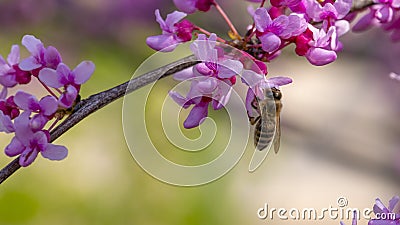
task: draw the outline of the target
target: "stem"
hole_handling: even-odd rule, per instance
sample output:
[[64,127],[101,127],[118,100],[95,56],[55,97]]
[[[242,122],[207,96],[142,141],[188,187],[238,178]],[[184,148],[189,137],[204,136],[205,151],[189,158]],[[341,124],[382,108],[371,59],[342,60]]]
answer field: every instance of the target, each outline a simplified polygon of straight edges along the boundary
[[55,126],[58,122],[59,120],[57,117],[56,119],[51,125],[48,130],[51,132],[51,131]]
[[215,2],[215,6],[218,11],[227,23],[231,30],[235,37],[236,36],[237,38],[241,38],[239,34],[227,15],[217,2]]
[[51,95],[57,99],[59,98],[53,93],[55,92],[51,91],[51,89],[39,79],[38,80],[42,85]]
[[[99,109],[128,94],[146,85],[185,69],[198,63],[193,55],[187,57],[167,65],[134,78],[129,81],[107,90],[93,95],[88,98],[81,101],[75,107],[71,115],[67,118],[50,133],[50,142],[52,142],[62,135],[71,128],[77,124],[82,120]],[[0,171],[0,184],[17,171],[21,167],[19,164],[19,157],[17,157]]]
[[[211,32],[208,31],[200,27],[197,26],[194,28],[205,34],[209,36],[211,35]],[[223,39],[219,37],[217,37],[217,39],[219,42],[226,43],[226,40]]]

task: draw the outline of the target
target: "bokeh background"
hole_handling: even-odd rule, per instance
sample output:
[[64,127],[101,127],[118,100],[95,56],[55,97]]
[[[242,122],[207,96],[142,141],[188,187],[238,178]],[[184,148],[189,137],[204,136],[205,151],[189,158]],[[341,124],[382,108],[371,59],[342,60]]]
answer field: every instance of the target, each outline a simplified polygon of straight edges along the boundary
[[[242,159],[232,171],[220,179],[207,185],[187,188],[174,186],[163,183],[146,174],[134,161],[125,143],[122,127],[122,100],[118,100],[87,118],[56,141],[66,146],[70,149],[68,158],[60,162],[53,162],[39,157],[31,167],[21,169],[0,186],[0,224],[77,224],[175,224],[339,224],[339,220],[300,221],[296,220],[259,220],[255,212],[267,202],[270,207],[291,209],[337,207],[337,199],[341,196],[347,197],[349,207],[372,208],[375,197],[379,197],[386,203],[393,195],[400,194],[400,124],[398,118],[400,111],[400,83],[389,78],[388,74],[392,71],[400,72],[398,61],[400,54],[399,44],[391,43],[387,35],[377,29],[360,34],[350,33],[343,37],[344,49],[335,63],[324,67],[312,67],[305,59],[294,55],[291,47],[269,66],[269,76],[291,76],[295,83],[282,88],[284,96],[284,108],[281,116],[282,126],[282,145],[278,155],[270,154],[262,166],[252,174],[247,170],[252,151],[247,151]],[[171,0],[117,0],[113,1],[101,0],[2,0],[0,4],[0,53],[6,57],[12,44],[19,44],[23,34],[33,34],[46,44],[57,47],[66,63],[73,67],[83,60],[92,60],[96,65],[95,75],[82,87],[82,97],[88,96],[128,80],[140,64],[155,51],[145,46],[145,37],[160,33],[158,25],[154,20],[154,9],[160,8],[164,16],[175,9]],[[241,0],[219,0],[221,4],[242,33],[250,20],[245,9],[249,3]],[[189,17],[199,25],[222,35],[228,28],[213,9],[208,15],[196,14]],[[224,135],[217,135],[214,145],[202,159],[213,158],[227,140]],[[218,122],[220,133],[225,133],[227,112],[222,111],[210,115]],[[169,78],[157,88],[164,94],[176,83]],[[156,105],[162,103],[155,98],[150,104],[150,117],[159,118]],[[0,148],[4,149],[11,138],[3,133],[0,137]],[[0,158],[1,168],[12,160],[3,154]],[[200,131],[196,129],[191,131],[185,131],[188,137],[196,138]],[[153,136],[161,132],[154,124]],[[40,93],[39,87],[32,86],[30,90]],[[163,154],[176,154],[168,149]],[[158,144],[163,144],[161,137]]]

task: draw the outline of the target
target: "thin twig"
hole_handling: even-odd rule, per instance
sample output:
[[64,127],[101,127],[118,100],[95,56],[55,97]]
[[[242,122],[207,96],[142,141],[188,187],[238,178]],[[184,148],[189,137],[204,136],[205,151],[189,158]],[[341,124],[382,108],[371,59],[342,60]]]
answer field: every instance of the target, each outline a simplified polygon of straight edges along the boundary
[[[192,55],[157,69],[134,78],[131,80],[105,91],[95,94],[84,100],[80,101],[74,109],[73,113],[52,131],[50,137],[50,142],[52,142],[78,123],[85,118],[99,109],[124,96],[146,85],[185,69],[198,63],[193,55]],[[19,157],[17,157],[0,171],[0,184],[3,182],[20,168],[19,161]]]

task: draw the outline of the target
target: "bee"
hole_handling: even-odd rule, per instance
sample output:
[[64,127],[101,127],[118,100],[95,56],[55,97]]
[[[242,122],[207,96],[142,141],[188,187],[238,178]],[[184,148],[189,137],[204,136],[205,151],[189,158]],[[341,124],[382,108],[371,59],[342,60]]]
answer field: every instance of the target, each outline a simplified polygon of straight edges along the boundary
[[250,117],[250,121],[251,125],[255,124],[254,139],[254,144],[257,149],[261,151],[264,150],[273,140],[274,149],[275,153],[279,152],[281,131],[280,124],[280,115],[282,107],[282,101],[281,103],[282,94],[280,90],[276,88],[269,89],[265,89],[265,98],[261,100],[256,98],[252,103],[252,107],[258,111],[260,116],[256,117]]

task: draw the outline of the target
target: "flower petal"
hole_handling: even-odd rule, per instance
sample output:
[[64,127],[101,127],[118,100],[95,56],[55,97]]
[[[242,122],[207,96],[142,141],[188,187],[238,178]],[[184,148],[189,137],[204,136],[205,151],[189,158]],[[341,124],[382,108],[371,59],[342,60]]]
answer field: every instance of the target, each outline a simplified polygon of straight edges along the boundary
[[169,95],[176,103],[184,108],[188,108],[189,105],[187,104],[189,100],[184,97],[178,93],[174,91],[170,91],[169,94]]
[[20,154],[25,150],[25,146],[15,137],[13,137],[9,145],[6,146],[5,150],[5,154],[8,156],[12,157]]
[[374,14],[373,10],[370,10],[370,12],[362,17],[363,18],[359,19],[357,23],[353,26],[352,31],[356,32],[360,32],[366,30],[371,27],[372,23],[373,25]]
[[196,0],[173,0],[173,1],[175,5],[179,10],[184,12],[187,13],[194,13],[196,10]]
[[45,149],[41,151],[41,155],[45,158],[52,160],[61,160],[67,157],[68,153],[67,147],[63,146],[51,144],[48,144]]
[[18,64],[20,59],[19,46],[17,45],[13,45],[11,49],[11,51],[9,55],[8,56],[7,60],[10,65],[14,65]]
[[11,120],[11,119],[8,115],[4,115],[3,111],[0,110],[0,132],[10,133],[15,131],[15,127]]
[[205,117],[207,117],[208,113],[208,106],[209,102],[205,102],[201,101],[200,103],[194,106],[188,116],[184,122],[184,127],[188,129],[193,128],[199,126],[199,124],[203,122]]
[[34,134],[30,128],[29,126],[30,122],[30,118],[29,117],[31,113],[28,111],[26,111],[22,113],[14,120],[15,130],[15,134],[19,141],[23,143],[25,146],[29,146],[30,144],[30,140],[33,136]]
[[335,8],[338,14],[338,19],[341,19],[345,17],[349,12],[351,8],[353,1],[351,0],[337,0],[333,5]]
[[173,12],[167,15],[165,22],[167,26],[168,26],[170,31],[173,31],[174,29],[174,25],[187,16],[187,14],[182,12],[176,11]]
[[69,85],[66,90],[60,97],[59,101],[59,105],[65,108],[70,108],[73,104],[76,99],[77,95],[78,95],[78,91],[77,90],[74,86],[70,85]]
[[311,64],[318,66],[320,66],[328,64],[336,60],[337,56],[335,51],[328,50],[320,48],[310,48],[306,55],[306,57]]
[[22,39],[22,46],[23,44],[32,55],[37,55],[38,51],[39,45],[42,45],[42,42],[38,39],[32,35],[25,35]]
[[228,59],[220,63],[220,65],[218,73],[218,77],[221,78],[231,78],[231,77],[241,73],[243,69],[243,65],[240,61],[236,60],[232,60]]
[[29,57],[23,60],[19,63],[19,68],[24,71],[30,71],[41,67],[42,66],[37,60],[37,59],[32,56]]
[[56,112],[56,111],[58,107],[57,99],[52,96],[44,96],[39,102],[39,104],[41,109],[41,113],[42,113],[47,116],[49,116]]
[[51,46],[50,46],[45,50],[44,59],[46,63],[46,67],[54,69],[58,68],[57,67],[61,62],[62,61],[61,56],[57,49],[55,47]]
[[400,200],[400,197],[398,196],[394,196],[389,202],[389,208],[388,208],[390,212],[393,212],[395,208],[395,207]]
[[261,40],[262,44],[262,49],[267,52],[271,53],[279,49],[279,48],[281,44],[281,40],[279,37],[272,33],[268,33],[258,38]]
[[15,104],[19,107],[24,110],[35,111],[39,110],[40,108],[39,103],[35,96],[32,95],[28,93],[22,91],[18,91],[15,95],[14,100]]
[[59,75],[56,70],[48,68],[43,68],[39,73],[39,77],[40,81],[41,81],[48,86],[55,88],[59,88],[65,85],[60,82],[60,80]]
[[272,23],[272,20],[266,8],[258,8],[255,12],[253,17],[257,31],[262,32],[264,32],[267,27]]
[[179,81],[183,81],[194,77],[193,71],[193,67],[188,67],[190,68],[187,68],[174,74],[173,77],[175,80]]
[[74,76],[74,83],[79,85],[84,83],[90,78],[93,73],[95,69],[95,66],[93,62],[89,61],[82,61],[72,72],[72,73]]
[[289,84],[290,83],[292,83],[292,79],[288,77],[271,77],[273,78],[268,78],[267,81],[269,85],[271,88],[274,87],[278,87]]
[[22,167],[25,167],[30,165],[36,158],[38,154],[38,151],[35,149],[26,148],[22,153],[20,156],[19,163]]
[[163,52],[170,52],[174,50],[177,46],[178,42],[175,38],[173,34],[162,34],[164,35],[151,36],[146,39],[146,42],[148,46],[155,50]]

